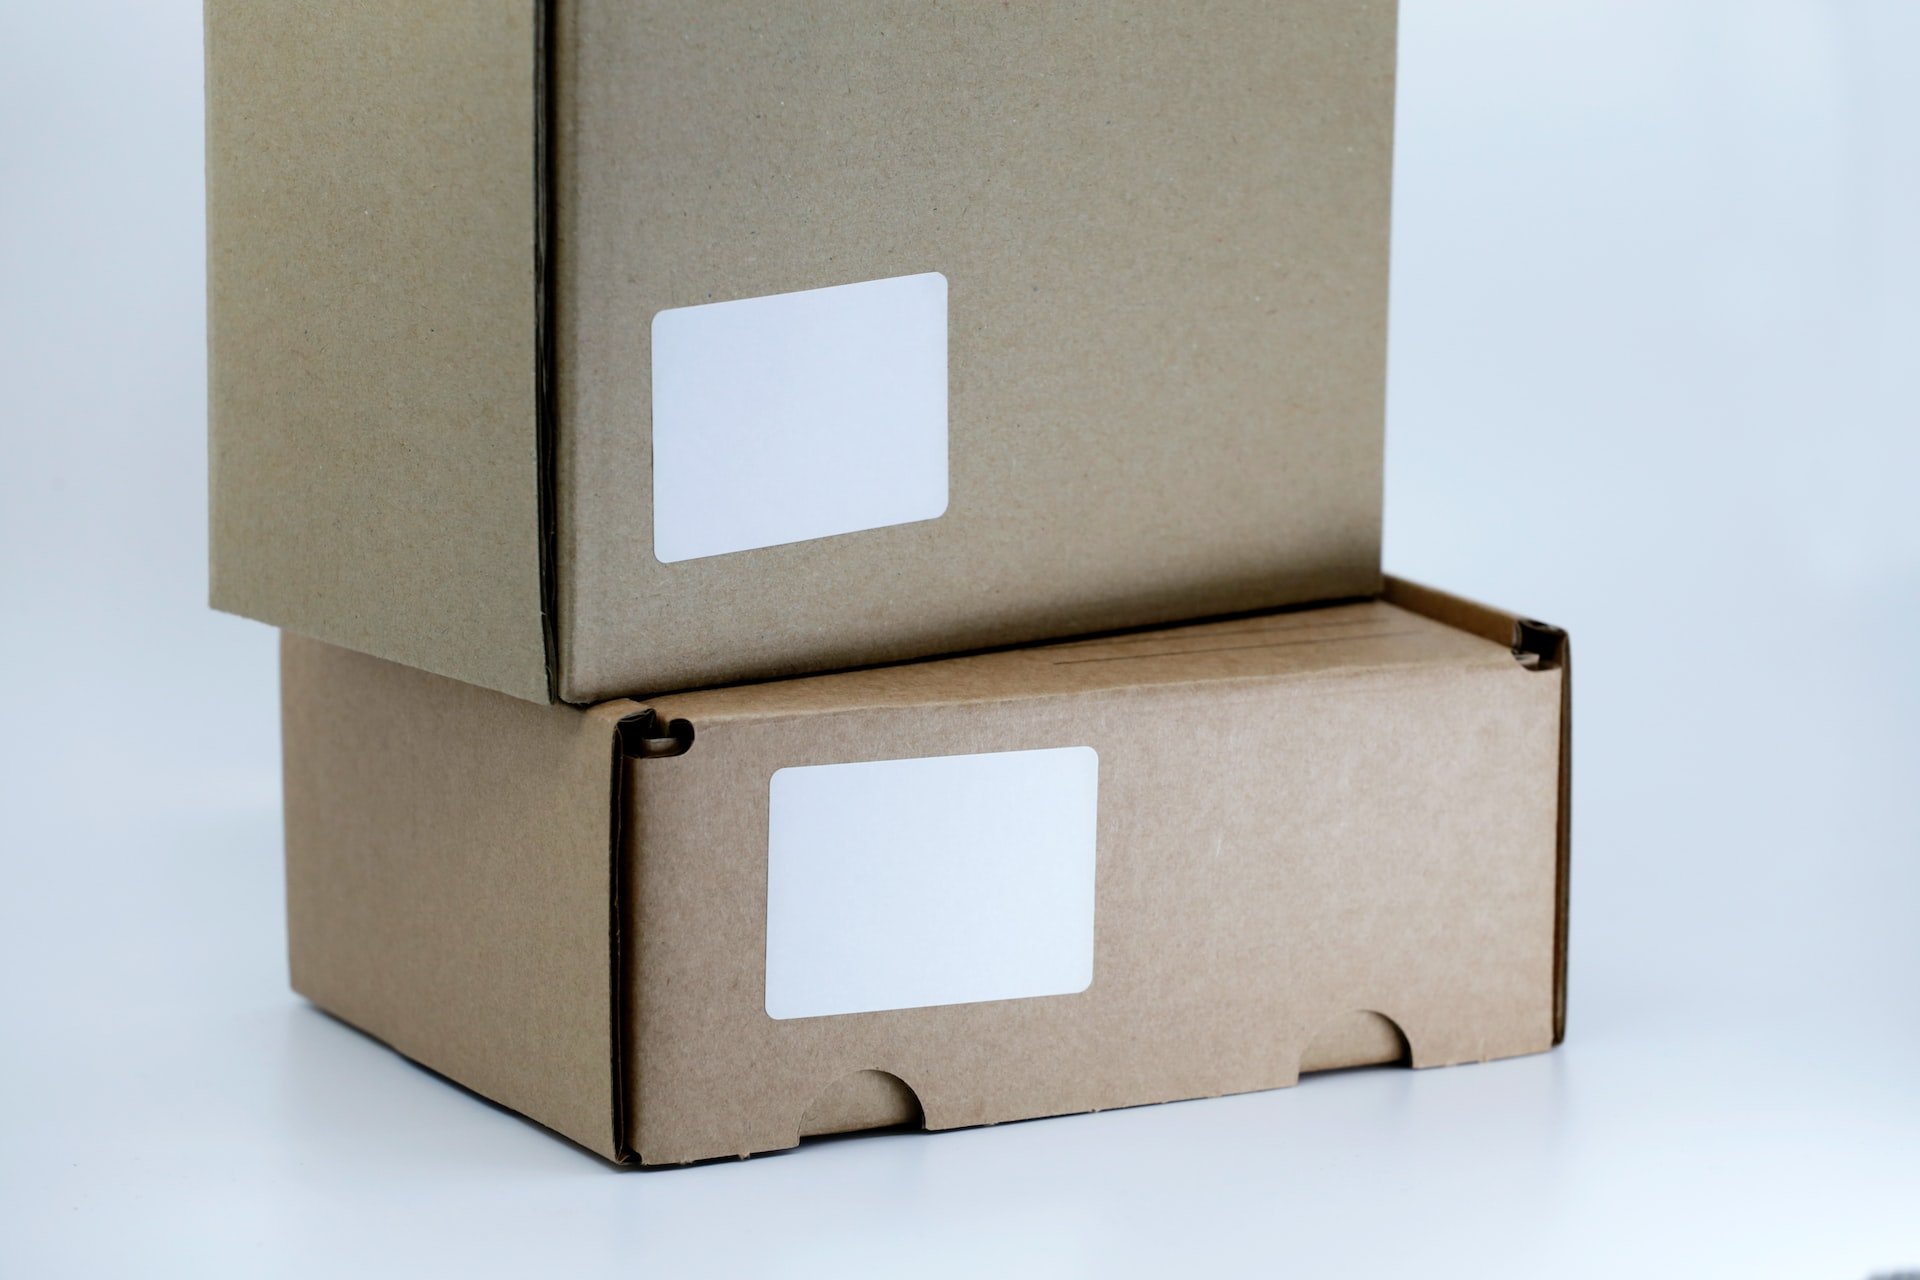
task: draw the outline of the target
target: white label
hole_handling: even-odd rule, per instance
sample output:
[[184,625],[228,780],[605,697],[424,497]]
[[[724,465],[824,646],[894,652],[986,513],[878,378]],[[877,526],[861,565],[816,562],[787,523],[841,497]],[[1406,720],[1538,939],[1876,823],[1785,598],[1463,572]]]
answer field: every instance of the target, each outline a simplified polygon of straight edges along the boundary
[[654,553],[659,562],[671,563],[936,518],[948,504],[947,280],[938,272],[666,310],[652,320]]
[[1090,986],[1093,968],[1098,754],[1087,746],[784,768],[771,777],[765,1010],[775,1020],[1078,993]]

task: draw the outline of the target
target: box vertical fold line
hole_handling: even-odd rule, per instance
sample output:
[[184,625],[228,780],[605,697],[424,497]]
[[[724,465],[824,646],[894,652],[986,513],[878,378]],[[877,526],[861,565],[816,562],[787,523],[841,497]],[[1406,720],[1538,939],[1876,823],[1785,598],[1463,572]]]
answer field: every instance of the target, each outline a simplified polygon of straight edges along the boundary
[[555,0],[535,0],[535,53],[533,193],[535,204],[534,268],[535,348],[535,437],[541,628],[549,701],[560,701],[561,672],[558,627],[558,499],[556,441],[558,415],[554,371],[556,337],[554,332],[555,242],[553,226],[555,190],[553,133],[556,95]]

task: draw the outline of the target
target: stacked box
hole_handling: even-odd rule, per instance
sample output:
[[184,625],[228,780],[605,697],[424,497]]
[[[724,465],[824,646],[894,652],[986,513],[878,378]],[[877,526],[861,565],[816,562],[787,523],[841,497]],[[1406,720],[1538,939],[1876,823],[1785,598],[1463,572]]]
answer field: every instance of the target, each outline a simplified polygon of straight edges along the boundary
[[908,0],[781,4],[735,0],[459,0],[434,6],[208,2],[213,599],[218,607],[517,696],[581,703],[1378,591],[1394,23],[1390,3],[1245,1],[1195,10],[1155,3],[928,7]]
[[1545,1050],[1564,1025],[1568,669],[1564,633],[1380,575],[1379,548],[1395,13],[1391,0],[1017,6],[656,0],[454,0],[432,6],[207,4],[212,600],[282,628],[289,927],[294,985],[315,1004],[612,1160],[662,1165],[783,1148],[808,1135],[914,1122],[935,1129],[1286,1085],[1304,1071],[1394,1061],[1430,1066]]
[[1560,1035],[1564,986],[1566,675],[1564,636],[1402,584],[1377,601],[578,709],[539,706],[313,641],[288,638],[283,649],[289,915],[296,988],[414,1058],[616,1160],[675,1163],[793,1146],[802,1135],[911,1122],[938,1129],[1282,1086],[1304,1071],[1399,1060],[1423,1067],[1540,1052]]

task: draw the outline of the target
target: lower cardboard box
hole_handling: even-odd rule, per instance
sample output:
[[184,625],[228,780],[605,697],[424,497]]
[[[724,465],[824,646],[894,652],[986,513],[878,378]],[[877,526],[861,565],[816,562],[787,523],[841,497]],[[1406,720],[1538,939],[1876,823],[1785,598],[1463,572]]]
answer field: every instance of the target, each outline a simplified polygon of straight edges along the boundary
[[1399,1061],[1419,1068],[1546,1051],[1564,1028],[1569,656],[1565,633],[1401,581],[1380,599],[926,662],[577,708],[537,705],[291,635],[282,641],[288,904],[293,986],[317,1004],[421,1063],[615,1161],[665,1165],[786,1148],[808,1135],[905,1124],[942,1129],[1286,1086],[1306,1071]]

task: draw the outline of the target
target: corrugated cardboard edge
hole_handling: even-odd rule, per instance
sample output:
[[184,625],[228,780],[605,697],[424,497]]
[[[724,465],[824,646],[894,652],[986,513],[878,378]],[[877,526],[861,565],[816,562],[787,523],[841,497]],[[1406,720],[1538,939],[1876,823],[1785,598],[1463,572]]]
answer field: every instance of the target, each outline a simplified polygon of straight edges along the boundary
[[210,592],[213,606],[544,704],[552,691],[543,610],[540,411],[539,167],[545,160],[540,0],[466,0],[433,6],[206,3]]
[[[557,6],[558,94],[550,123],[557,152],[561,698],[568,702],[771,678],[1378,592],[1396,11],[1391,1],[1179,7],[1136,0],[1099,6],[721,5],[664,1]],[[661,310],[939,270],[950,278],[948,509],[939,517],[663,565],[653,555],[650,322]]]
[[1558,1045],[1565,1039],[1568,964],[1572,741],[1571,640],[1564,630],[1388,574],[1381,597],[1387,602],[1463,631],[1520,650],[1523,631],[1545,631],[1557,638],[1557,653],[1545,656],[1548,664],[1561,670],[1560,752],[1558,770],[1559,809],[1556,852],[1557,868],[1553,1044]]

